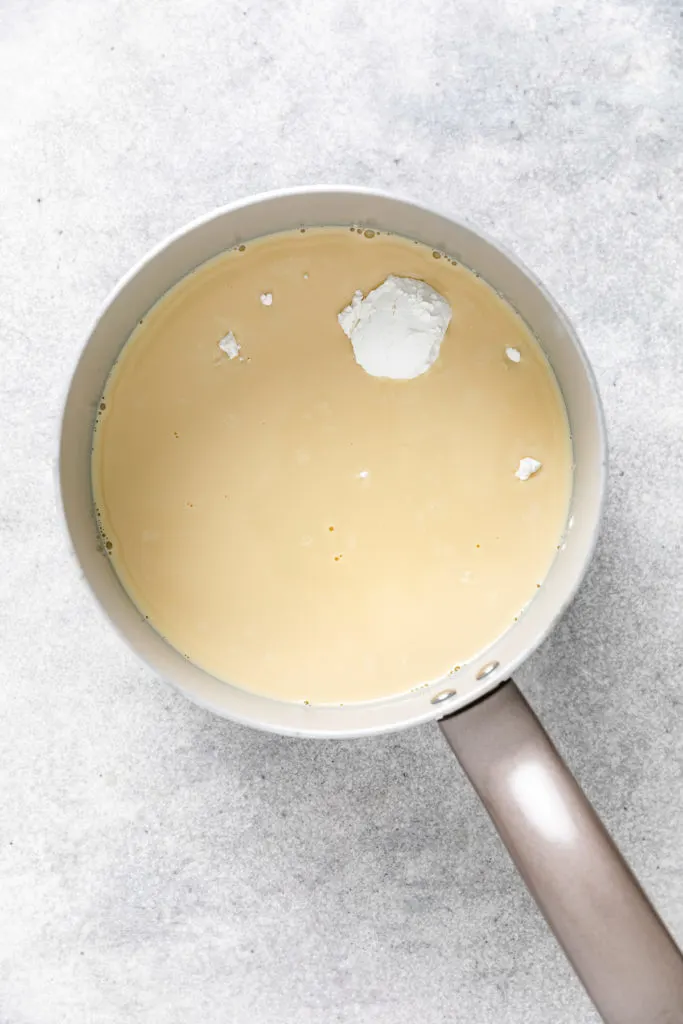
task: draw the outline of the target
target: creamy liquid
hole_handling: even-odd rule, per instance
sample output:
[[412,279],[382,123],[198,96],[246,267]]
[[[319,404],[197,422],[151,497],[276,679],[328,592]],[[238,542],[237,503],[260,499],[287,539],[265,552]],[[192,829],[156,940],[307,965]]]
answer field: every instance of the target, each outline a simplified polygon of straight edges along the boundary
[[[271,236],[223,254],[184,279],[154,306],[124,348],[104,392],[94,440],[93,483],[101,530],[116,572],[139,609],[175,649],[220,679],[278,698],[296,701],[345,703],[387,697],[436,679],[464,664],[510,627],[542,583],[562,537],[570,497],[572,453],[566,414],[557,384],[537,343],[519,316],[477,276],[430,249],[400,237],[334,227]],[[358,366],[336,316],[358,288],[367,293],[391,274],[424,279],[448,300],[454,313],[436,365],[416,380],[392,381],[370,377]],[[542,461],[542,471],[524,483],[514,474],[525,455]],[[228,359],[217,343],[231,330],[241,346],[241,359]],[[519,364],[505,357],[508,345],[521,352]],[[261,294],[272,293],[272,305],[261,304]]]

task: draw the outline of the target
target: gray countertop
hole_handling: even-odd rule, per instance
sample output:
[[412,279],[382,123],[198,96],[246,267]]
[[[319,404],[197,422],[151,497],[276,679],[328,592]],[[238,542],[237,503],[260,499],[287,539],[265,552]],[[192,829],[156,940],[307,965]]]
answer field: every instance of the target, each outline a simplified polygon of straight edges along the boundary
[[548,0],[262,1],[162,0],[3,0],[0,15],[0,704],[0,1021],[4,1024],[413,1024],[578,1024],[597,1020],[434,726],[371,741],[307,742],[265,736],[218,720],[183,701],[137,663],[105,624],[69,558],[54,507],[53,463],[59,406],[69,367],[101,301],[120,275],[161,237],[206,210],[253,191],[297,183],[340,181],[403,192],[467,217],[513,249],[542,278],[573,319],[593,360],[606,406],[612,457],[606,524],[590,576],[552,637],[521,670],[519,680],[680,942],[683,938],[683,398],[683,96],[680,4],[675,0],[578,0],[561,6]]

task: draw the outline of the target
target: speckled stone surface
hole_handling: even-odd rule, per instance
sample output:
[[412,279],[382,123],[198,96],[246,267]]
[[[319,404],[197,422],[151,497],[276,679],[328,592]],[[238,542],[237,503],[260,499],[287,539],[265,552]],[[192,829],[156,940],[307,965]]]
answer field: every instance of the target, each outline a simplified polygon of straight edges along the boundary
[[141,668],[104,623],[70,561],[56,516],[52,469],[60,399],[67,375],[100,302],[119,276],[164,235],[212,206],[269,187],[327,180],[380,186],[452,209],[493,233],[537,271],[572,317],[593,360],[606,404],[612,455],[610,496],[603,537],[589,578],[553,636],[520,672],[521,683],[679,940],[683,942],[683,340],[683,96],[680,3],[666,0],[481,0],[219,2],[211,0],[2,0],[0,9],[0,667],[0,1020],[4,1024],[443,1024],[580,1024],[597,1020],[434,726],[372,741],[321,743],[272,738],[219,721],[190,705]]

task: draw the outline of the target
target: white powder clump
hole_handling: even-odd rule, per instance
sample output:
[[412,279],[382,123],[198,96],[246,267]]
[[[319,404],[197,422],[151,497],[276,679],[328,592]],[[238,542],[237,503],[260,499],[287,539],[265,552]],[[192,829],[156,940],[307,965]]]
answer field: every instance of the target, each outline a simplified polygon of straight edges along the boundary
[[519,363],[521,359],[521,353],[515,348],[511,347],[507,347],[505,351],[508,359],[515,363]]
[[264,306],[268,306],[272,305],[273,297],[271,293],[264,293],[260,295],[260,301]]
[[219,347],[231,360],[238,357],[240,352],[240,346],[231,330],[226,336],[219,341]]
[[365,297],[357,290],[350,304],[338,314],[338,322],[352,343],[356,362],[371,376],[395,379],[413,379],[425,373],[438,358],[440,347],[451,319],[452,311],[448,301],[424,281],[390,275],[384,282]]
[[520,460],[519,466],[515,474],[515,475],[519,480],[524,481],[528,480],[531,476],[538,472],[542,467],[542,462],[530,457],[525,457]]

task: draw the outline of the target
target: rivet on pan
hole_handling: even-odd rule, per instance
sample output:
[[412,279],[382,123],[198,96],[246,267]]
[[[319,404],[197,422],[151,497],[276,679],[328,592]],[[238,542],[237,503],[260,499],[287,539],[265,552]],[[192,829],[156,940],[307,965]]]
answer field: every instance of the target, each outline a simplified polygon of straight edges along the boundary
[[431,700],[431,704],[438,704],[448,700],[457,695],[457,691],[453,689],[449,689],[438,692]]
[[476,680],[482,680],[489,676],[493,672],[498,668],[500,663],[497,661],[493,661],[484,665],[479,671],[476,675]]

